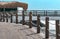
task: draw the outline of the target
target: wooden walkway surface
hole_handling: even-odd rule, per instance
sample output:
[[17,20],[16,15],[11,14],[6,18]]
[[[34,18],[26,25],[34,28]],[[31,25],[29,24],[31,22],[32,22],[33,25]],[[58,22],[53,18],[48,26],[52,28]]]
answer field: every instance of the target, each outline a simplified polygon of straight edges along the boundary
[[0,39],[43,39],[43,37],[39,34],[36,33],[33,29],[32,27],[31,29],[26,25],[18,24],[12,23],[0,22]]

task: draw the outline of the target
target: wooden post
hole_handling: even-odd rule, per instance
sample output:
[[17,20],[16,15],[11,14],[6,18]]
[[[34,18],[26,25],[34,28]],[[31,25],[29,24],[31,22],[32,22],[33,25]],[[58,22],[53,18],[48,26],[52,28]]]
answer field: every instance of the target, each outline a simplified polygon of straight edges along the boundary
[[56,20],[56,39],[60,39],[59,32],[60,32],[59,29],[59,20]]
[[54,16],[57,16],[57,13],[59,12],[55,11],[54,12]]
[[44,12],[44,16],[46,16],[45,13],[45,9]]
[[[58,23],[58,28],[59,30],[58,33],[59,31],[58,35],[58,39],[60,39],[60,23]],[[58,22],[59,22],[59,21],[58,20]]]
[[49,39],[49,24],[48,20],[49,22],[49,17],[46,17],[46,26],[45,37],[47,39]]
[[32,22],[31,24],[32,20],[32,12],[30,12],[29,15],[29,28],[32,28]]
[[12,22],[12,17],[13,15],[11,13],[11,24]]
[[46,10],[46,17],[48,15]]
[[18,22],[18,14],[16,12],[16,25]]
[[8,15],[6,13],[6,22],[8,22]]
[[1,12],[1,17],[0,21],[2,21],[3,20],[2,15],[2,14]]
[[5,8],[3,8],[3,22],[5,22],[4,13],[5,15]]
[[37,15],[37,33],[40,33],[40,17],[41,16]]
[[38,13],[36,10],[36,15],[37,17],[37,13]]
[[0,14],[0,23],[1,21],[1,12]]
[[25,20],[24,9],[22,12],[22,22],[23,20],[22,24],[24,25],[25,24]]
[[5,22],[4,15],[4,11],[3,14],[3,22]]

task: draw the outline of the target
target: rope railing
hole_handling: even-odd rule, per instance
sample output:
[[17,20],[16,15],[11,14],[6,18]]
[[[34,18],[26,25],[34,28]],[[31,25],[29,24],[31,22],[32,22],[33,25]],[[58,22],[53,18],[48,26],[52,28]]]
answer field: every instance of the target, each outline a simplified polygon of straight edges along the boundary
[[60,24],[58,24],[59,25],[60,27]]
[[57,35],[60,36],[60,34]]
[[[48,30],[50,34],[52,34],[53,36],[57,36],[56,35]],[[31,22],[34,26],[38,26],[32,22]],[[40,26],[41,31],[42,29],[42,27]],[[44,28],[44,30],[45,30],[45,29]]]
[[48,21],[50,24],[54,25],[56,25],[52,23]]
[[[48,30],[50,34],[52,34],[54,36],[56,35]],[[33,23],[34,22],[30,22],[35,26],[37,26],[37,24]],[[54,25],[56,25],[52,23],[48,21],[50,24]],[[43,33],[41,25],[40,28]],[[27,22],[29,22],[28,20]],[[45,30],[45,29],[44,28],[44,30]]]
[[50,34],[53,34],[51,35],[55,36],[57,35],[53,33],[48,30]]
[[[53,33],[48,30],[50,34],[53,34],[51,35],[55,37],[57,35]],[[34,26],[37,26],[35,23],[31,22]],[[41,25],[40,27],[41,31],[43,32]],[[28,20],[27,22],[29,22]],[[44,30],[45,30],[45,29],[44,28]]]

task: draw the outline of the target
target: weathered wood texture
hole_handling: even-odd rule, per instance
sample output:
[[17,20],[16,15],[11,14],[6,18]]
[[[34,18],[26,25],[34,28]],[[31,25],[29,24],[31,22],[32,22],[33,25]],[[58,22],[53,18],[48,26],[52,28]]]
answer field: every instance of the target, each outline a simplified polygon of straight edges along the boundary
[[56,20],[56,39],[60,39],[60,30],[59,27],[60,29],[59,20]]
[[37,33],[40,33],[40,17],[41,16],[37,15]]
[[30,12],[29,15],[29,28],[32,28],[32,12]]
[[6,22],[8,22],[8,16],[6,12]]
[[16,12],[16,25],[18,22],[18,14]]
[[48,39],[49,39],[49,17],[46,17],[45,21],[46,20],[45,24],[46,23],[45,27],[46,26],[45,34],[45,38]]
[[24,9],[22,12],[22,22],[23,20],[22,24],[24,25],[25,24],[25,20]]
[[10,17],[11,21],[10,21],[12,24],[13,18],[12,20],[13,16],[11,13],[11,19]]

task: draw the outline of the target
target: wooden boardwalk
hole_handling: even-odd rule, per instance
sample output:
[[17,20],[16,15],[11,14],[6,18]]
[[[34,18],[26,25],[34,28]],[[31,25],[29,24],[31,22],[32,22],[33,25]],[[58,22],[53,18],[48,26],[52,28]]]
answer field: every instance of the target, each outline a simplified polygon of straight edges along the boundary
[[36,33],[32,27],[31,29],[26,25],[18,24],[12,23],[0,22],[0,39],[43,39],[43,37],[39,34]]

